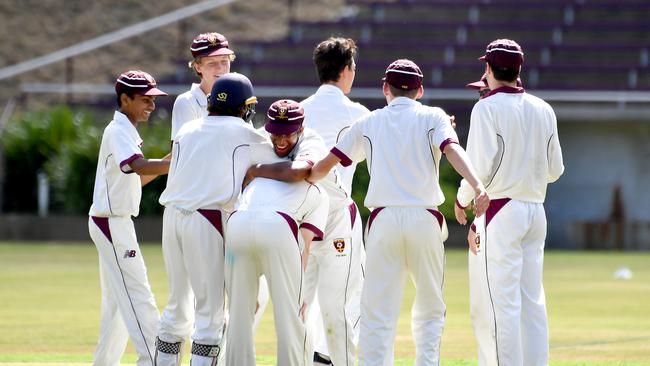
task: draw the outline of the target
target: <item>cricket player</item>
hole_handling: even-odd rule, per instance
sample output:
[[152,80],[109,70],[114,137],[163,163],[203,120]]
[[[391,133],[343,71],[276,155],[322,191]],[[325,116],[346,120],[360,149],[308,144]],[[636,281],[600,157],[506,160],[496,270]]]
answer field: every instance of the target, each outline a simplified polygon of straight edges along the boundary
[[[365,260],[362,223],[358,210],[350,195],[356,162],[347,167],[337,166],[336,171],[347,194],[342,199],[341,204],[332,203],[323,241],[313,246],[305,283],[309,301],[315,305],[308,307],[308,317],[313,321],[309,324],[323,333],[314,335],[316,353],[313,360],[328,364],[351,366],[355,363],[359,329],[360,300],[363,283],[363,267]],[[357,47],[353,39],[332,37],[315,46],[313,60],[321,84],[315,94],[300,102],[305,111],[304,125],[322,137],[328,149],[333,148],[355,121],[371,112],[359,103],[352,102],[347,96],[350,92],[354,81],[356,70],[355,58]],[[323,345],[318,343],[319,339],[327,342]]]
[[[522,48],[513,40],[500,39],[488,44],[485,55],[479,59],[486,62],[485,71],[490,92],[476,103],[472,111],[467,146],[467,153],[492,200],[485,216],[476,219],[471,229],[477,235],[470,234],[470,311],[479,350],[479,365],[531,366],[548,364],[548,329],[543,282],[543,256],[547,225],[543,206],[547,185],[557,180],[563,172],[564,168],[554,111],[546,102],[526,92],[516,84],[524,59]],[[455,216],[461,224],[467,222],[464,209],[471,203],[472,191],[467,181],[461,181],[455,207]]]
[[214,84],[210,97],[207,116],[184,124],[174,138],[170,171],[166,188],[160,198],[160,203],[165,206],[163,221],[163,251],[170,289],[170,297],[160,321],[157,343],[157,366],[178,365],[181,342],[194,326],[191,362],[193,366],[215,365],[222,350],[224,326],[225,289],[224,268],[224,212],[230,212],[238,196],[246,170],[250,164],[250,144],[263,142],[266,138],[257,132],[247,121],[252,118],[257,101],[248,78],[241,74],[229,73],[220,77]]
[[193,59],[187,65],[200,77],[200,82],[191,84],[191,89],[177,96],[172,111],[172,125],[171,140],[176,135],[184,123],[204,117],[208,114],[208,101],[207,97],[211,92],[213,84],[220,76],[230,72],[230,63],[235,60],[235,53],[230,49],[228,40],[222,34],[215,32],[201,33],[193,39],[190,48]]
[[137,124],[147,121],[155,108],[155,97],[168,95],[156,87],[155,79],[146,72],[136,70],[123,73],[117,79],[115,86],[118,109],[103,133],[96,172],[92,205],[89,212],[89,233],[98,250],[101,288],[102,292],[100,334],[93,362],[97,366],[118,366],[130,337],[138,355],[137,366],[154,366],[154,342],[159,315],[158,309],[148,281],[145,264],[139,246],[131,217],[138,217],[141,195],[141,187],[159,175],[168,173],[169,159],[146,159],[140,148],[143,142],[136,129]]
[[[290,183],[264,178],[255,178],[248,184],[239,200],[235,212],[229,217],[226,244],[227,285],[229,296],[230,322],[227,333],[228,340],[227,365],[255,366],[252,326],[259,275],[264,274],[269,284],[273,304],[277,342],[277,365],[311,365],[313,355],[301,315],[303,305],[303,269],[307,264],[311,243],[314,238],[322,239],[328,212],[328,198],[325,189],[302,180],[294,183]],[[290,135],[301,128],[304,115],[303,110],[297,102],[289,100],[281,100],[273,103],[268,110],[268,119],[265,128],[274,135]],[[274,151],[292,150],[297,141],[288,142],[283,139],[272,139],[273,146],[262,143],[261,155],[265,161],[273,154],[275,162],[285,161],[275,156]]]
[[345,166],[366,159],[370,175],[370,182],[364,204],[373,209],[367,225],[367,242],[366,273],[361,304],[361,325],[359,347],[359,366],[393,365],[393,344],[405,280],[409,276],[416,287],[416,296],[412,311],[412,327],[416,350],[415,365],[435,365],[439,363],[440,345],[445,313],[443,294],[444,241],[447,236],[446,222],[437,207],[445,200],[438,182],[438,171],[441,155],[445,154],[456,171],[470,182],[476,201],[475,210],[479,217],[488,208],[489,200],[453,130],[449,118],[442,109],[425,106],[416,101],[425,93],[422,86],[423,74],[418,66],[410,60],[400,59],[390,64],[386,70],[382,89],[388,104],[356,122],[325,158],[314,165],[309,178],[311,182],[317,181],[339,163]]

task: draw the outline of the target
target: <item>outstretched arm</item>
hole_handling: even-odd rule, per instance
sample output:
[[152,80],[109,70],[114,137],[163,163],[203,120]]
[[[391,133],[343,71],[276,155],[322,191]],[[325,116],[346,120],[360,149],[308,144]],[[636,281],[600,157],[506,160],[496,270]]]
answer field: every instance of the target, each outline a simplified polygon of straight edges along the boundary
[[161,175],[167,174],[169,170],[170,161],[171,157],[171,152],[162,159],[147,159],[143,157],[140,157],[128,164],[133,171],[141,177],[141,185],[143,186],[150,182],[158,176]]
[[[485,213],[489,205],[489,198],[482,183],[475,172],[473,167],[464,149],[458,144],[453,143],[447,145],[444,150],[444,152],[448,160],[457,172],[467,181],[474,191],[475,195],[474,210],[477,217],[478,217]],[[464,209],[460,220],[457,212],[456,217],[460,224],[466,224],[466,216],[463,220],[464,213]]]
[[252,179],[256,177],[261,177],[288,182],[295,182],[303,180],[307,178],[311,168],[311,164],[306,161],[287,161],[268,164],[255,164],[250,167],[247,172],[247,178]]
[[326,157],[319,161],[313,166],[309,175],[307,178],[308,181],[314,183],[320,180],[326,176],[330,172],[333,167],[342,160],[330,152]]

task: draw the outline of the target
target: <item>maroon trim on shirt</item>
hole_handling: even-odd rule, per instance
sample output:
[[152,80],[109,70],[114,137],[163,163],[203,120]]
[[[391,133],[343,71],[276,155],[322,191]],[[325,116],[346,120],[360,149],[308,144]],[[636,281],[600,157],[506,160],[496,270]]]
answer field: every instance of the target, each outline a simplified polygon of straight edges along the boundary
[[370,230],[372,223],[381,210],[382,211],[385,207],[377,207],[379,208],[375,208],[370,214],[368,221],[368,232],[369,234]]
[[352,160],[344,153],[335,147],[330,150],[331,153],[341,160],[340,164],[345,167],[349,166],[352,164]]
[[93,221],[99,228],[109,241],[110,242],[112,243],[112,236],[110,231],[109,222],[109,218],[107,217],[102,217],[90,216]]
[[213,227],[217,228],[216,229],[223,238],[223,228],[222,215],[220,210],[216,209],[198,209],[197,211],[207,219]]
[[486,212],[486,222],[485,224],[486,228],[495,215],[512,199],[508,198],[503,198],[501,199],[497,199],[491,200],[488,208]]
[[286,220],[293,234],[296,241],[297,243],[298,241],[298,226],[294,219],[292,217],[285,213],[279,211],[275,211]]
[[478,232],[476,230],[476,226],[474,222],[470,225],[470,230],[474,232],[474,233]]
[[438,222],[441,229],[442,229],[443,224],[444,220],[444,216],[439,211],[432,209],[425,209],[429,212],[436,218]]
[[467,208],[467,206],[462,206],[458,200],[457,198],[455,201],[456,206],[463,210]]
[[486,98],[501,92],[506,93],[515,93],[513,94],[520,93],[524,93],[525,89],[522,87],[517,87],[503,86],[492,90],[483,97]]
[[304,228],[309,230],[313,232],[315,235],[313,239],[313,241],[322,241],[324,236],[322,231],[314,225],[309,223],[302,223],[299,228]]
[[440,150],[443,154],[446,146],[450,144],[458,144],[460,143],[456,140],[452,138],[446,138],[440,145]]
[[312,168],[315,164],[314,161],[307,159],[296,159],[296,161],[302,161],[308,163]]
[[131,167],[131,171],[127,172],[126,173],[123,169],[123,166],[131,163],[139,158],[143,158],[144,156],[141,154],[133,154],[133,155],[126,159],[121,162],[120,163],[120,169],[123,173],[128,174],[134,173],[134,171]]
[[354,226],[356,219],[357,210],[358,210],[356,205],[353,201],[348,207],[349,213],[350,211],[351,224],[351,228],[354,228]]

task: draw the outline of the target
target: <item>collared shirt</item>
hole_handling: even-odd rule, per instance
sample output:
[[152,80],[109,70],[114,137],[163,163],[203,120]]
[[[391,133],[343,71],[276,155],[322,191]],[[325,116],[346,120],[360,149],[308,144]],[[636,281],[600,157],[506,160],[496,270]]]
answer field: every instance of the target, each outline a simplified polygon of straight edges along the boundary
[[[544,203],[547,184],[556,181],[564,170],[562,155],[558,136],[556,116],[551,106],[543,100],[525,92],[523,88],[501,87],[490,92],[489,96],[476,103],[471,113],[470,126],[467,143],[467,153],[480,179],[483,183],[491,199],[507,198],[536,203]],[[474,197],[474,192],[467,182],[462,180],[456,199],[462,206],[467,206]]]
[[328,198],[326,192],[317,185],[313,185],[305,181],[290,183],[259,177],[254,179],[244,190],[236,206],[236,211],[265,210],[278,211],[289,215],[300,224],[300,227],[311,230],[317,238],[322,238],[328,216]]
[[105,217],[116,216],[137,216],[139,212],[139,206],[141,198],[141,183],[140,176],[134,173],[129,164],[138,158],[143,156],[141,149],[142,141],[135,127],[124,113],[116,111],[113,119],[104,130],[100,147],[93,194],[93,202],[89,212],[91,216]]
[[396,97],[388,106],[375,111],[355,123],[331,152],[341,159],[341,164],[345,166],[355,161],[367,160],[370,177],[370,181],[365,201],[365,207],[403,206],[408,207],[436,207],[444,201],[444,196],[439,186],[438,177],[440,159],[445,146],[450,143],[457,143],[458,139],[447,114],[440,108],[426,106],[412,99],[404,97]]
[[[330,149],[339,141],[353,123],[360,118],[370,113],[368,109],[359,103],[353,102],[336,86],[323,83],[315,93],[300,103],[305,111],[305,118],[303,125],[316,131],[323,139],[327,148]],[[342,184],[347,192],[351,192],[351,186],[354,173],[356,167],[356,163],[348,167],[337,166],[336,169],[342,180]]]
[[202,90],[199,83],[193,83],[189,91],[179,95],[175,100],[172,112],[172,126],[171,139],[173,140],[183,124],[189,121],[201,118],[208,115],[207,107],[208,103],[206,94]]
[[251,162],[251,145],[265,142],[265,137],[259,133],[249,124],[239,118],[227,116],[207,116],[203,118],[185,123],[173,141],[172,155],[166,188],[161,195],[159,202],[165,206],[171,206],[190,211],[201,209],[231,209],[241,190],[242,181]]

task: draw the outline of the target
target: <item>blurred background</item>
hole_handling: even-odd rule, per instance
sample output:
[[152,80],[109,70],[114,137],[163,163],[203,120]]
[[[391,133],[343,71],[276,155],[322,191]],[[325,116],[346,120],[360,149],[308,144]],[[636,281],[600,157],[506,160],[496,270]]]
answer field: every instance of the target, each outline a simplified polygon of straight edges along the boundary
[[[212,30],[224,34],[238,57],[230,69],[250,76],[260,101],[255,124],[264,124],[264,112],[273,100],[287,97],[301,100],[316,91],[319,82],[310,57],[316,44],[332,35],[354,38],[359,47],[356,80],[350,97],[372,110],[386,105],[380,89],[384,68],[396,58],[410,58],[424,71],[425,94],[422,103],[441,107],[456,118],[458,135],[465,144],[471,109],[479,95],[463,86],[481,78],[485,63],[477,61],[490,41],[499,38],[515,39],[525,51],[522,79],[527,91],[548,101],[556,111],[566,171],[559,181],[549,186],[546,204],[549,248],[637,250],[650,250],[650,21],[650,1],[638,0],[288,0],[281,1],[99,0],[3,0],[0,5],[0,240],[29,240],[88,241],[86,214],[90,205],[101,132],[115,110],[114,80],[123,70],[142,69],[153,74],[161,88],[173,95],[157,98],[157,109],[148,124],[139,127],[147,157],[161,157],[169,151],[171,107],[176,95],[187,90],[196,77],[186,64],[190,59],[189,44],[195,35]],[[161,177],[144,188],[140,216],[135,220],[140,241],[159,241],[161,234],[161,212],[157,199],[166,182]],[[452,206],[459,177],[445,163],[440,176],[448,202],[442,208],[451,230],[448,246],[464,246],[466,230],[454,225]],[[367,170],[360,164],[355,179],[354,196],[361,207],[367,184]]]

